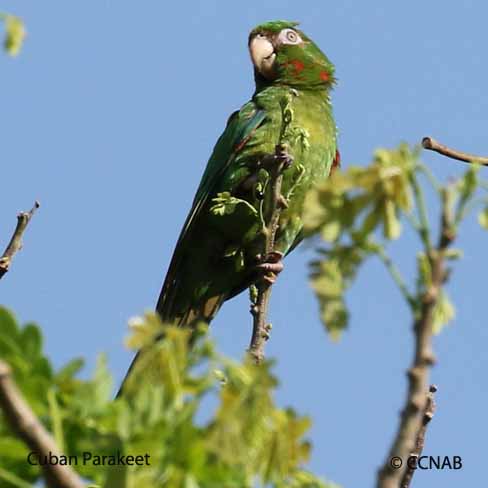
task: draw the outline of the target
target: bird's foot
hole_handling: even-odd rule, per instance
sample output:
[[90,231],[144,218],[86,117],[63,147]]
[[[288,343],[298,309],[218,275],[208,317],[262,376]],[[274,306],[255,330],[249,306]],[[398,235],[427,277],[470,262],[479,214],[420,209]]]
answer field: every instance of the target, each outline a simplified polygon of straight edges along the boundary
[[275,153],[276,157],[278,163],[283,165],[283,169],[285,170],[289,168],[293,163],[293,158],[287,151],[286,146],[282,144],[278,144],[275,149]]
[[266,155],[261,161],[261,166],[266,169],[269,170],[277,167],[281,170],[285,170],[289,168],[293,163],[293,156],[289,155],[284,144],[278,144],[275,148],[275,153]]
[[273,284],[276,280],[277,277],[284,267],[283,262],[283,253],[278,251],[273,251],[267,255],[263,260],[261,256],[257,256],[258,263],[256,266],[256,270],[262,279],[269,284]]

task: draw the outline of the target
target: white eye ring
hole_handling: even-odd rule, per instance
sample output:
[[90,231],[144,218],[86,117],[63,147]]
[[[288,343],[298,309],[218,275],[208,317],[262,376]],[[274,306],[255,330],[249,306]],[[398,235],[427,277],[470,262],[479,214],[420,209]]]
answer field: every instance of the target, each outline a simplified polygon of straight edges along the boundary
[[278,39],[282,44],[289,44],[293,45],[298,44],[302,42],[302,40],[300,36],[295,30],[288,28],[287,29],[283,29],[279,34]]

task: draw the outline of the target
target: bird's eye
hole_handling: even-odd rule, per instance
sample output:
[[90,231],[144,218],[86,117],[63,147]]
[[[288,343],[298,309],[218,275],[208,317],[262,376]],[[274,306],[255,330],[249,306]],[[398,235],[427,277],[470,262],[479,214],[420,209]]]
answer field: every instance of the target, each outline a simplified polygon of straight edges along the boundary
[[291,29],[283,29],[285,30],[281,31],[278,37],[282,44],[298,44],[303,41],[302,40],[300,36],[295,30]]
[[288,31],[286,35],[287,40],[293,43],[297,41],[298,37],[296,33],[293,31]]

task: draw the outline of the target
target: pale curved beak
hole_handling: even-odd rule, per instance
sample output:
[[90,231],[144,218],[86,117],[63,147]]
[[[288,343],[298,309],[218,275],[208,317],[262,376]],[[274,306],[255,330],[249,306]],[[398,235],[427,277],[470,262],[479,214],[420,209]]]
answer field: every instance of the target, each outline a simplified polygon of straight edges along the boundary
[[276,56],[275,50],[273,45],[269,40],[264,37],[255,37],[250,41],[249,49],[252,61],[255,67],[264,77],[269,79],[274,77],[275,73],[274,64]]

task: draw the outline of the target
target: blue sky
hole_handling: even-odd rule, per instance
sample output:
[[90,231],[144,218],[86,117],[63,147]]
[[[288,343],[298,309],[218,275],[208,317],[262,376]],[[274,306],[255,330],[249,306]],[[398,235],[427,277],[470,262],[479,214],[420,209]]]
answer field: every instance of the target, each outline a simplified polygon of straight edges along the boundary
[[[0,9],[21,15],[29,32],[24,51],[16,60],[0,56],[1,144],[0,236],[4,243],[10,234],[17,213],[39,199],[42,205],[26,234],[25,247],[0,285],[0,302],[12,308],[22,321],[35,320],[44,327],[47,349],[57,366],[75,356],[87,356],[89,369],[100,351],[107,352],[117,381],[122,378],[132,354],[123,347],[127,319],[154,306],[175,243],[211,149],[231,112],[249,99],[254,88],[246,44],[248,31],[256,24],[273,19],[297,20],[335,63],[339,82],[333,96],[343,164],[366,164],[377,146],[393,147],[401,141],[416,143],[426,134],[474,153],[488,153],[486,130],[488,72],[486,61],[486,24],[488,5],[483,1],[447,2],[369,2],[269,1],[226,2],[213,0],[168,2],[144,1],[27,2],[3,1]],[[368,262],[348,297],[353,320],[340,343],[331,343],[319,323],[317,303],[307,283],[307,263],[313,254],[299,249],[286,261],[286,268],[273,290],[271,317],[274,327],[267,354],[276,358],[281,385],[276,397],[281,405],[291,405],[314,419],[312,470],[351,488],[373,485],[377,467],[383,461],[396,426],[405,391],[405,371],[412,355],[411,324],[406,306],[379,262]],[[416,488],[476,486],[485,478],[488,396],[486,385],[488,333],[485,326],[487,236],[472,218],[462,227],[460,243],[466,257],[456,266],[448,289],[457,307],[457,319],[434,341],[438,360],[432,380],[439,385],[437,414],[429,429],[426,454],[462,456],[463,470],[419,472],[414,481]],[[222,352],[241,358],[251,335],[246,295],[226,304],[210,329]],[[409,278],[414,274],[417,242],[408,236],[394,246],[393,255]],[[432,154],[424,154],[424,160],[442,181],[461,174],[465,167]]]

